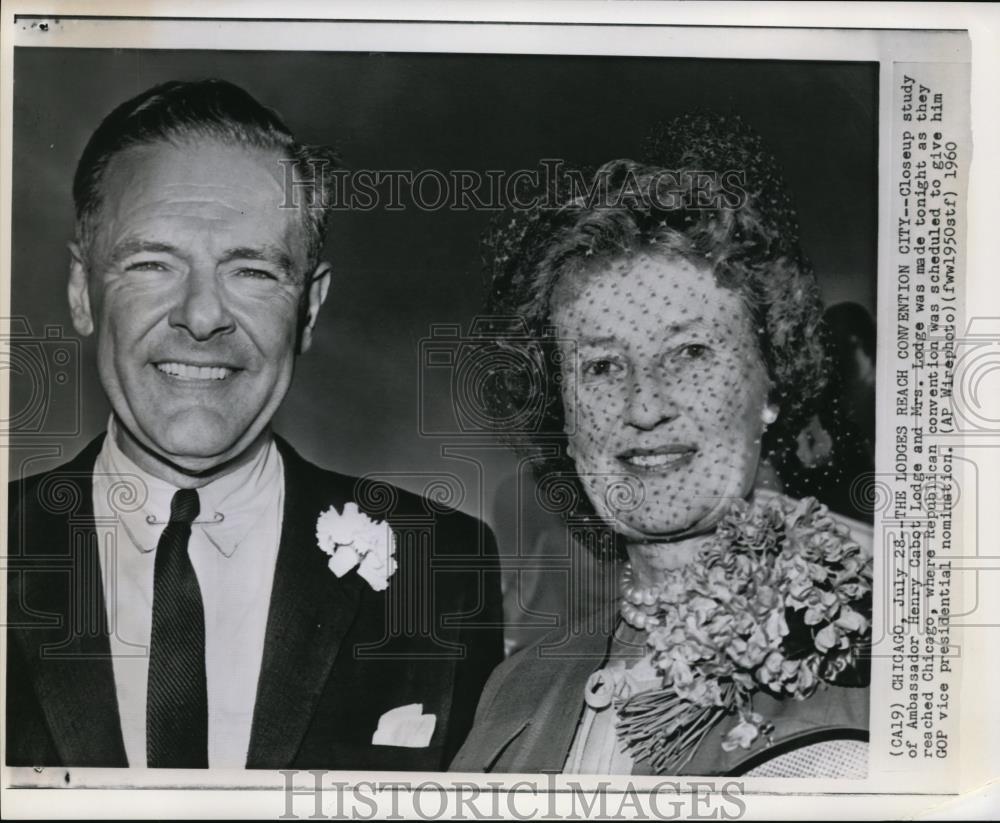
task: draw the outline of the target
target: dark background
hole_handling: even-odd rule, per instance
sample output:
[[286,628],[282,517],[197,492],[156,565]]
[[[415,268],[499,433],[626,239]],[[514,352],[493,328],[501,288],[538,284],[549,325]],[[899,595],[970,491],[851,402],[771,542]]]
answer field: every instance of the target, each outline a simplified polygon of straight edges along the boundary
[[[74,339],[64,292],[73,219],[70,187],[75,164],[90,133],[115,105],[159,82],[215,76],[235,82],[281,113],[301,141],[333,144],[353,169],[532,169],[543,156],[591,164],[635,155],[652,124],[696,107],[739,114],[761,133],[782,164],[800,217],[804,249],[815,265],[827,303],[853,299],[874,313],[877,199],[877,64],[606,57],[55,49],[15,49],[12,308],[37,338],[49,326]],[[336,213],[327,250],[337,273],[310,352],[300,360],[291,392],[276,419],[276,428],[314,462],[353,474],[395,475],[397,484],[421,491],[435,472],[458,477],[452,503],[494,522],[499,488],[509,488],[515,462],[508,452],[481,437],[425,437],[418,428],[421,401],[432,419],[445,419],[451,410],[447,390],[420,399],[420,342],[435,322],[467,325],[480,307],[482,288],[477,241],[490,213],[407,210]],[[34,404],[40,409],[14,437],[11,477],[42,470],[66,459],[106,425],[108,407],[98,382],[91,340],[84,340],[70,365],[49,364],[48,385],[40,387],[15,366],[12,375],[11,417]],[[499,523],[503,552],[515,551],[510,524]],[[34,348],[43,360],[60,344],[49,340]]]

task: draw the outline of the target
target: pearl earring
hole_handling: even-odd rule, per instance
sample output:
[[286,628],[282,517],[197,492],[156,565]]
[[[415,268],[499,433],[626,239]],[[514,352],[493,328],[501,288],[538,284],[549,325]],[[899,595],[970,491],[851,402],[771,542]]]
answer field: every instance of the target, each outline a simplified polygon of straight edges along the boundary
[[778,410],[772,406],[766,406],[762,412],[762,419],[765,425],[771,425],[777,420],[778,414]]

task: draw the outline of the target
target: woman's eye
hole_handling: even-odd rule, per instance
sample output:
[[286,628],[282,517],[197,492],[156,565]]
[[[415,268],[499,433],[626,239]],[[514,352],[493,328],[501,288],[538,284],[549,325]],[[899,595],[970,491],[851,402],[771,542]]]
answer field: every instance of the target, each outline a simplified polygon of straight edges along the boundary
[[584,363],[582,371],[583,375],[587,377],[598,377],[611,376],[620,373],[623,368],[622,363],[610,358],[601,358],[588,361]]
[[709,353],[709,347],[703,344],[693,343],[686,344],[680,348],[678,352],[681,357],[690,360],[697,360],[704,359]]

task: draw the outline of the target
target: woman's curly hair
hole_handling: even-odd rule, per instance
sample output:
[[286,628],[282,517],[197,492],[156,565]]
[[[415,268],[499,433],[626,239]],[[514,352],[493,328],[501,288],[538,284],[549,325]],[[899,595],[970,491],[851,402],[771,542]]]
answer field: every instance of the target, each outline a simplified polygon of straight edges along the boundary
[[591,173],[566,171],[540,191],[521,190],[516,200],[531,207],[509,210],[495,220],[483,239],[484,263],[490,285],[486,308],[490,316],[512,319],[516,333],[495,338],[497,346],[517,350],[518,362],[532,364],[529,369],[499,369],[480,387],[482,399],[498,422],[516,419],[518,411],[534,407],[533,424],[507,433],[515,448],[535,455],[542,444],[550,456],[535,463],[539,473],[572,472],[572,461],[566,456],[558,345],[550,317],[555,286],[562,278],[577,276],[633,253],[661,254],[710,268],[720,286],[739,292],[750,314],[772,385],[772,398],[781,408],[780,420],[767,431],[766,453],[795,439],[825,384],[824,351],[816,329],[823,314],[819,291],[811,266],[800,250],[796,218],[773,157],[763,147],[760,138],[738,118],[694,113],[673,119],[648,139],[643,162],[623,159],[610,161]]

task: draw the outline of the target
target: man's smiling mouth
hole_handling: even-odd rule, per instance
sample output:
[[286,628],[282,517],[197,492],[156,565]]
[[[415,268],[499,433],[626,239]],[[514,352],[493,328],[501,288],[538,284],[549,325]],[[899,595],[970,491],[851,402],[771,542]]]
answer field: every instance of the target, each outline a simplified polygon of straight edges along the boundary
[[160,372],[178,380],[191,381],[222,381],[232,375],[236,370],[230,367],[217,365],[210,365],[206,366],[175,361],[166,361],[153,364]]

